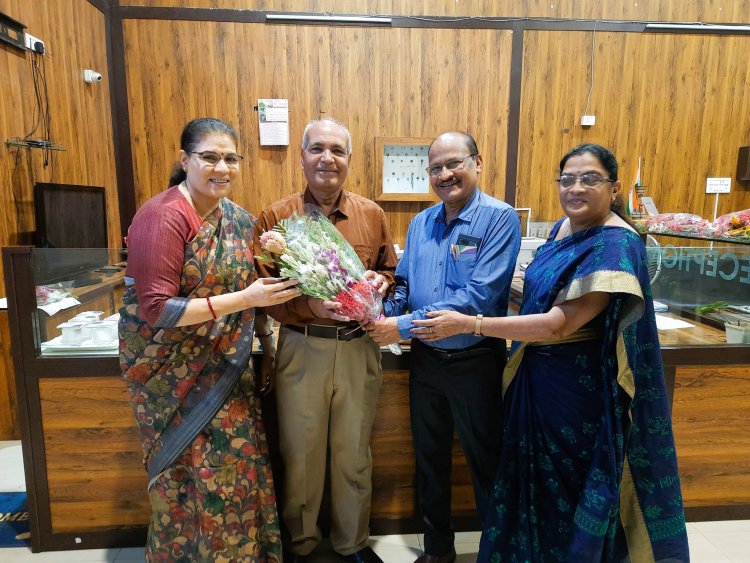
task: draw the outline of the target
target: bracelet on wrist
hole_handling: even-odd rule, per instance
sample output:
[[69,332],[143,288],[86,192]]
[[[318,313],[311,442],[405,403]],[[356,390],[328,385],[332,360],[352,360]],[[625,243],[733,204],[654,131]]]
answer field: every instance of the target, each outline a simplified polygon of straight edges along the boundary
[[206,300],[211,317],[215,320],[217,319],[217,316],[212,306],[212,304],[210,300],[210,296],[206,296]]
[[270,331],[270,332],[263,334],[256,334],[256,337],[259,338],[263,338],[271,336],[273,336],[273,331]]

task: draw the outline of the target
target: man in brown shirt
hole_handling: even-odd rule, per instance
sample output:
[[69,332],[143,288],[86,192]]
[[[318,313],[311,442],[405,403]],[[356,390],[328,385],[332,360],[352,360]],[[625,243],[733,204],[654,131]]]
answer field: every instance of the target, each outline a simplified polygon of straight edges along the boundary
[[[277,350],[275,387],[278,409],[281,454],[284,462],[284,493],[280,503],[282,517],[290,536],[288,548],[290,561],[304,561],[322,538],[317,519],[323,493],[328,449],[330,449],[332,522],[330,539],[334,549],[348,561],[355,563],[383,562],[368,546],[372,462],[369,445],[371,429],[382,377],[379,347],[364,330],[337,312],[339,303],[301,296],[282,305],[267,308],[267,314],[282,323]],[[301,214],[306,204],[313,205],[328,218],[351,244],[368,271],[366,275],[382,293],[392,284],[397,260],[383,211],[376,203],[343,189],[351,157],[351,136],[346,127],[330,118],[309,123],[302,137],[301,162],[307,183],[306,190],[274,203],[260,214],[255,244],[256,256],[261,254],[258,236],[295,212]],[[257,263],[260,275],[273,276],[278,274],[269,264]]]

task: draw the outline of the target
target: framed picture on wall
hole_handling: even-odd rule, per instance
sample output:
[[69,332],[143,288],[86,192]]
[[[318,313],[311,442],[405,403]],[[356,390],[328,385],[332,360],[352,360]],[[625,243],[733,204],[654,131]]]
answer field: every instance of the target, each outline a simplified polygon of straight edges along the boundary
[[376,175],[380,183],[378,201],[439,201],[430,186],[428,174],[425,170],[428,164],[428,150],[432,139],[419,137],[375,137]]

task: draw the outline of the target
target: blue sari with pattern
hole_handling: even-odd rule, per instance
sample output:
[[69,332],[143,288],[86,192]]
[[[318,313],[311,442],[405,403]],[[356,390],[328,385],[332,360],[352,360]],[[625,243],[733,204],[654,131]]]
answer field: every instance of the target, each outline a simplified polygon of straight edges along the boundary
[[556,241],[552,240],[561,223],[557,222],[549,242],[540,247],[525,276],[524,298],[520,314],[545,313],[556,305],[594,291],[610,293],[608,308],[575,334],[557,343],[515,343],[503,379],[506,409],[501,463],[492,494],[492,504],[481,540],[478,561],[495,563],[548,562],[689,562],[688,545],[667,393],[665,386],[644,246],[639,236],[627,228],[607,226],[594,227]]

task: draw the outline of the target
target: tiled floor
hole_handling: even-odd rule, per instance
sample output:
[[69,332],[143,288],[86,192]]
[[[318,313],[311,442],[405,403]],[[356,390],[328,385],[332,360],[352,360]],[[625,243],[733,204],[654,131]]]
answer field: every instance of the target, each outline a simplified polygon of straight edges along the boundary
[[[697,522],[687,524],[692,563],[750,563],[750,520],[743,521]],[[72,563],[101,562],[131,563],[144,561],[143,548],[105,549],[85,550],[32,554],[28,548],[0,548],[0,561],[12,563],[36,562],[68,562]],[[414,534],[372,537],[370,544],[386,563],[410,563],[421,553],[422,536]],[[0,491],[21,491],[25,490],[20,442],[0,442]],[[457,533],[456,541],[457,563],[470,563],[475,561],[479,536],[478,532]],[[310,563],[337,563],[341,560],[324,544],[316,552]]]

